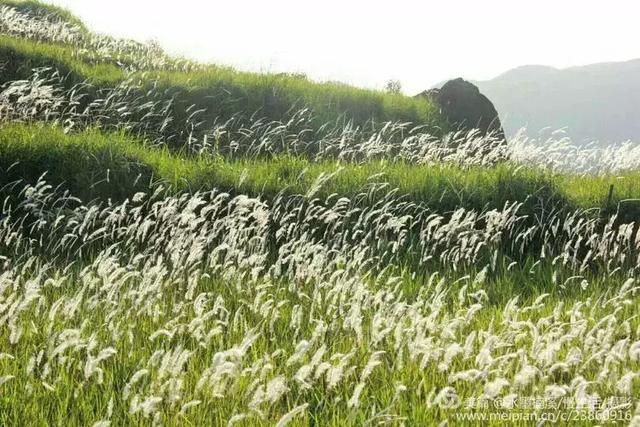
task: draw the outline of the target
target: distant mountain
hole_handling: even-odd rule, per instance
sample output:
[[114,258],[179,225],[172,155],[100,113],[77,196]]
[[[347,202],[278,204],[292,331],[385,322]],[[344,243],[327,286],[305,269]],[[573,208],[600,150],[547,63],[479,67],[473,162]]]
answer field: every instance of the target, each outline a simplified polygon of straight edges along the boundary
[[629,139],[640,142],[640,58],[626,62],[603,63],[560,69],[545,66],[533,65],[522,66],[506,72],[489,81],[473,81],[479,88],[494,104],[499,113],[507,135],[512,135],[525,125],[530,133],[536,133],[547,126],[554,129],[567,128],[567,134],[577,143],[593,141],[599,141],[603,143],[625,141]]

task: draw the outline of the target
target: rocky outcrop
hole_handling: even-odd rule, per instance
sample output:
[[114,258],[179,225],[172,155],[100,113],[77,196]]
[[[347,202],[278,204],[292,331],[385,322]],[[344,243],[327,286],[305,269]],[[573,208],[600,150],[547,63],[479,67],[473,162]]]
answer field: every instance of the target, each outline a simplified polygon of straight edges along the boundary
[[449,122],[458,129],[477,129],[484,135],[490,134],[501,139],[506,138],[497,112],[490,100],[480,92],[475,85],[461,78],[457,78],[446,83],[439,89],[431,89],[416,95],[429,98],[438,105]]

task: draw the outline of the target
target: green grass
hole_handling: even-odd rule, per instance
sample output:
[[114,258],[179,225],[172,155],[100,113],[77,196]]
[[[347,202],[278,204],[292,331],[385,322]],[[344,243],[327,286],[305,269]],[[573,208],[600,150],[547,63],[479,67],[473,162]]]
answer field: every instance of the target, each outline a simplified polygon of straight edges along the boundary
[[51,15],[57,19],[64,21],[77,26],[86,31],[87,30],[84,24],[80,19],[67,9],[36,0],[0,0],[0,6],[4,5],[9,6],[14,8],[22,13],[33,14]]
[[[421,357],[411,357],[410,348],[398,354],[391,336],[375,344],[368,335],[376,315],[388,316],[390,321],[408,327],[418,312],[429,325],[429,344],[444,349],[453,342],[463,344],[470,333],[497,335],[506,343],[491,350],[494,358],[521,349],[535,358],[534,345],[551,348],[556,331],[565,331],[571,325],[593,330],[605,337],[586,347],[583,335],[564,341],[556,356],[561,361],[572,347],[585,345],[585,360],[604,339],[612,343],[625,337],[625,327],[637,332],[640,322],[635,310],[640,299],[637,295],[628,297],[624,304],[603,304],[625,278],[617,277],[597,277],[588,290],[562,291],[545,286],[552,271],[558,269],[546,262],[532,274],[526,270],[506,272],[482,285],[461,278],[462,273],[443,273],[448,287],[440,294],[428,285],[428,274],[405,279],[394,293],[400,300],[416,304],[405,320],[379,308],[393,304],[393,300],[362,304],[364,338],[360,340],[342,316],[335,316],[337,302],[332,302],[333,284],[299,283],[253,281],[249,275],[230,287],[229,276],[219,271],[197,280],[196,294],[211,305],[216,297],[223,302],[224,312],[211,311],[203,320],[195,311],[196,303],[185,297],[186,280],[157,280],[159,288],[140,301],[145,291],[143,276],[134,275],[125,281],[116,272],[110,276],[93,272],[96,267],[68,268],[64,273],[34,265],[42,285],[37,303],[27,304],[16,317],[23,333],[18,343],[4,350],[13,357],[0,360],[0,375],[16,375],[3,386],[0,396],[0,424],[49,424],[88,425],[109,417],[114,425],[151,425],[141,413],[131,414],[123,392],[134,373],[145,367],[150,371],[129,394],[162,395],[160,384],[167,380],[150,362],[154,355],[180,347],[190,352],[188,363],[174,374],[182,381],[179,406],[162,403],[159,416],[164,425],[225,425],[232,415],[245,411],[253,392],[247,379],[232,380],[224,390],[224,398],[217,397],[210,388],[197,389],[198,381],[211,365],[215,354],[240,344],[250,329],[260,334],[248,353],[238,361],[244,367],[270,365],[262,385],[277,375],[286,375],[291,391],[264,414],[264,420],[254,416],[239,425],[273,425],[282,415],[304,401],[310,404],[305,414],[295,419],[291,425],[363,425],[374,413],[392,405],[394,413],[407,417],[410,424],[429,425],[445,416],[453,420],[457,413],[476,411],[450,410],[429,406],[428,393],[449,386],[448,373],[475,368],[480,344],[473,345],[471,358],[455,357],[448,371],[440,370],[436,359],[421,367]],[[322,343],[327,346],[327,354],[355,352],[348,365],[355,368],[330,392],[325,379],[316,380],[311,389],[301,389],[292,379],[301,365],[306,363]],[[538,396],[548,384],[567,384],[578,374],[588,379],[596,378],[602,369],[599,363],[585,363],[585,367],[572,366],[567,373],[540,375],[520,396]],[[367,380],[360,408],[350,411],[344,403],[350,399],[359,376],[374,350],[386,352]],[[323,320],[330,330],[299,363],[286,363],[301,339],[312,339],[319,320]],[[67,355],[62,361],[51,355],[58,333],[75,329],[81,331],[79,342],[62,353]],[[519,335],[505,319],[505,305],[524,288],[537,291],[518,300],[519,307],[533,307],[518,313]],[[98,365],[103,372],[102,381],[95,375],[85,378],[87,356],[109,346],[117,353]],[[460,298],[459,292],[464,285],[469,293],[483,288],[491,295],[478,311],[471,311],[472,299]],[[462,399],[482,394],[485,381],[454,384]],[[494,370],[511,380],[522,367],[518,357]],[[604,397],[618,394],[608,383],[594,380],[590,388]],[[626,359],[611,365],[615,375],[639,368],[638,363]],[[254,301],[279,301],[270,312],[251,311],[250,304]],[[41,349],[52,365],[45,368],[41,361],[29,375],[26,368]],[[191,325],[221,331],[208,340],[191,329]],[[361,293],[384,291],[384,283],[365,283]],[[178,413],[182,404],[195,399],[201,403],[183,415]],[[298,329],[291,327],[296,307],[305,310]],[[339,303],[354,303],[359,296],[344,290]],[[70,315],[54,307],[76,304],[77,310]],[[225,312],[239,315],[242,321],[228,325]],[[450,336],[443,332],[454,317],[459,323]],[[9,343],[10,329],[0,329],[0,342]],[[394,390],[399,383],[408,389],[394,401]],[[173,335],[151,338],[158,330],[174,330]],[[575,307],[585,318],[572,319],[571,307]],[[533,304],[543,291],[551,294],[541,303]],[[540,328],[536,333],[521,325],[527,322]],[[599,322],[609,316],[625,322]],[[586,420],[559,425],[590,425]],[[106,416],[111,399],[114,403],[111,417]],[[627,337],[632,341],[639,339],[634,331]],[[307,295],[322,295],[319,303]],[[156,277],[154,272],[144,272],[144,277]],[[98,347],[89,351],[89,339]],[[491,425],[515,425],[494,421]],[[312,312],[316,321],[305,315]],[[410,343],[412,336],[401,338]],[[639,382],[632,388],[637,394]],[[481,422],[466,425],[489,425]]]
[[212,109],[219,104],[223,93],[229,112],[242,111],[248,112],[259,111],[271,119],[277,120],[282,118],[286,112],[296,107],[310,106],[315,114],[317,124],[333,121],[342,116],[359,124],[363,124],[371,120],[379,121],[400,121],[431,125],[433,128],[446,126],[434,105],[424,98],[415,98],[397,94],[391,94],[380,91],[361,89],[337,82],[315,83],[303,77],[285,74],[239,72],[231,68],[209,65],[201,70],[188,73],[169,71],[150,72],[146,74],[149,79],[158,78],[162,87],[173,88],[183,88],[190,94],[184,102],[206,106]]
[[27,79],[31,76],[33,68],[53,68],[59,71],[61,75],[68,76],[67,84],[71,85],[82,82],[87,79],[99,86],[107,86],[116,84],[125,78],[124,72],[115,65],[108,63],[93,64],[82,60],[80,56],[67,46],[33,41],[0,34],[0,57],[5,65],[0,79],[0,83],[6,83],[11,81]]
[[[403,416],[407,425],[434,425],[447,417],[453,426],[460,411],[429,405],[429,393],[452,385],[448,374],[479,367],[482,346],[497,337],[490,352],[494,360],[483,380],[453,383],[462,399],[482,395],[488,381],[503,377],[512,382],[526,363],[537,367],[537,377],[518,396],[543,397],[549,385],[567,386],[582,376],[601,397],[621,395],[618,381],[624,373],[640,372],[640,360],[631,356],[630,344],[640,340],[639,292],[617,293],[625,281],[638,273],[631,253],[617,269],[619,255],[603,256],[582,270],[516,247],[504,251],[499,239],[486,245],[474,263],[414,260],[412,235],[394,252],[382,233],[365,236],[362,245],[388,263],[358,257],[364,247],[340,246],[351,238],[351,216],[336,220],[341,235],[313,240],[325,231],[320,216],[290,215],[287,204],[268,203],[269,215],[223,202],[203,210],[200,199],[134,201],[101,209],[92,204],[69,211],[32,203],[13,211],[4,203],[0,224],[0,425],[88,425],[105,418],[115,425],[152,425],[142,412],[131,413],[135,398],[163,397],[156,420],[165,425],[225,425],[234,414],[248,413],[254,390],[279,375],[287,379],[288,391],[270,406],[263,403],[264,416],[247,418],[238,425],[274,425],[285,413],[305,402],[310,406],[289,425],[365,425],[377,414]],[[280,194],[325,198],[358,198],[350,214],[375,228],[393,214],[372,204],[393,188],[399,196],[444,214],[457,208],[500,209],[508,202],[524,202],[523,213],[540,213],[553,206],[565,210],[603,208],[606,216],[619,209],[623,220],[640,219],[640,171],[606,176],[576,176],[505,164],[466,169],[450,164],[419,165],[386,161],[370,161],[358,164],[279,155],[269,159],[234,159],[203,157],[151,146],[125,133],[106,133],[95,128],[68,134],[62,128],[44,124],[1,123],[0,128],[0,198],[24,199],[19,190],[41,177],[83,199],[121,201],[161,183],[175,193],[215,189],[273,200]],[[313,83],[301,77],[248,73],[211,65],[194,72],[157,71],[138,76],[150,82],[157,77],[167,96],[177,95],[178,108],[196,103],[221,116],[260,110],[275,120],[299,102],[313,107],[319,124],[344,116],[362,123],[372,120],[409,120],[441,127],[439,117],[429,102],[331,83]],[[75,47],[0,36],[0,58],[7,64],[2,81],[27,77],[33,67],[52,66],[71,76],[70,84],[87,79],[100,88],[115,85],[126,77],[119,67],[90,53],[81,55]],[[318,375],[306,389],[294,377],[322,344],[328,349],[322,361],[336,365],[332,355],[354,351],[343,379],[329,388],[327,375]],[[373,353],[385,352],[364,382],[359,408],[349,409],[347,404]],[[73,22],[76,18],[64,11],[35,2],[0,1],[29,11],[43,8]],[[457,354],[443,370],[439,364],[453,344],[464,346],[473,333],[478,335],[467,355]],[[245,355],[230,351],[252,333],[260,334]],[[177,358],[167,357],[178,348],[190,352],[186,364],[170,370]],[[126,398],[124,388],[139,369],[149,369]],[[299,361],[288,361],[303,339],[312,347]],[[594,242],[603,237],[602,252],[615,251],[616,239],[596,234]],[[464,229],[443,252],[461,250]],[[113,350],[109,358],[92,365],[92,358],[107,347]],[[640,396],[640,376],[631,380],[630,396]],[[374,340],[373,328],[390,328],[381,339]],[[580,419],[559,425],[592,425],[594,420]],[[201,403],[180,414],[182,405],[195,399]],[[278,251],[262,240],[278,239]],[[41,221],[20,223],[32,214]],[[552,371],[552,361],[568,365]],[[383,183],[387,186],[376,192],[367,189]],[[559,239],[559,253],[570,242]],[[399,383],[407,389],[394,398]]]
[[[595,176],[583,177],[550,173],[532,169],[517,168],[504,164],[489,168],[481,167],[466,169],[447,164],[425,165],[376,161],[357,164],[332,161],[312,162],[306,159],[288,156],[259,160],[230,160],[219,158],[184,156],[165,149],[150,147],[123,133],[106,134],[94,129],[68,135],[57,127],[47,125],[5,124],[0,127],[0,168],[6,172],[2,176],[2,186],[17,180],[33,183],[46,171],[46,180],[55,185],[61,185],[82,199],[105,198],[123,199],[148,188],[150,181],[160,181],[178,191],[209,190],[215,188],[235,194],[246,194],[271,199],[281,192],[288,194],[307,194],[321,176],[332,175],[315,193],[316,197],[324,198],[334,194],[340,197],[355,198],[374,183],[388,183],[386,190],[395,189],[409,200],[442,212],[464,207],[469,209],[502,208],[506,202],[525,202],[524,212],[534,212],[553,205],[570,208],[616,207],[620,201],[640,198],[640,173],[634,172],[619,176]],[[622,212],[628,216],[637,215],[637,202],[627,201],[620,204]],[[613,198],[609,204],[608,196],[611,183],[614,187]],[[542,206],[540,200],[548,205]]]
[[[208,126],[233,118],[245,119],[252,115],[269,120],[286,122],[293,112],[308,107],[313,118],[304,126],[318,129],[328,124],[343,124],[349,121],[360,127],[374,126],[382,122],[395,121],[427,126],[435,135],[447,130],[448,125],[436,106],[423,97],[413,97],[354,87],[338,82],[314,82],[301,75],[282,73],[259,73],[238,71],[230,67],[211,64],[200,64],[178,58],[163,57],[164,65],[151,64],[145,55],[158,59],[163,53],[141,49],[146,54],[139,58],[140,52],[128,48],[106,55],[91,48],[91,34],[85,30],[85,41],[80,41],[80,46],[47,41],[18,38],[10,35],[0,35],[0,60],[4,65],[0,78],[0,84],[30,78],[34,68],[53,68],[65,77],[64,83],[67,89],[86,81],[92,85],[78,107],[81,112],[91,100],[106,96],[97,90],[112,88],[130,78],[141,87],[133,94],[144,102],[161,103],[172,102],[172,123],[165,131],[173,135],[188,128],[189,115],[195,110],[205,111],[199,119]],[[79,21],[67,12],[55,8],[49,9],[38,2],[4,2],[0,1],[0,5],[5,4],[27,13],[38,13],[39,7],[44,6],[44,13],[52,13],[74,23]],[[125,64],[130,70],[126,72],[120,64]]]
[[[176,106],[187,107],[194,104],[200,108],[206,108],[209,118],[217,117],[224,120],[238,113],[249,115],[256,113],[272,120],[281,120],[289,111],[307,107],[314,111],[316,126],[339,119],[352,120],[357,124],[363,125],[372,121],[399,121],[431,126],[434,132],[446,129],[447,125],[436,107],[422,96],[418,98],[355,87],[337,82],[315,82],[301,76],[285,74],[242,72],[232,68],[210,64],[192,67],[194,71],[151,70],[141,69],[132,76],[147,83],[147,89],[154,87],[165,94],[166,98],[175,97]],[[123,70],[114,64],[112,58],[102,58],[94,52],[81,52],[76,46],[21,39],[5,35],[0,37],[0,60],[8,65],[0,77],[0,83],[29,78],[32,68],[43,67],[52,67],[69,76],[67,83],[71,85],[86,80],[99,87],[110,87],[128,78]],[[126,57],[119,59],[126,63]]]

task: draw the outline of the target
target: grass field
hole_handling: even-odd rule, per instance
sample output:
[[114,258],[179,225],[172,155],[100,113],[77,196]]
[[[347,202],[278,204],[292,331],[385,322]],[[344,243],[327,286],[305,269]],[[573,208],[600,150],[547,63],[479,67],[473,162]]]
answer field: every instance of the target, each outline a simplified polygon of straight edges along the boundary
[[[640,287],[637,282],[640,265],[640,149],[632,144],[593,149],[568,146],[562,141],[514,139],[505,144],[469,133],[442,134],[445,129],[427,102],[329,83],[320,85],[299,77],[252,74],[165,57],[146,46],[94,36],[68,13],[33,2],[2,2],[0,52],[9,65],[0,101],[0,425],[118,426],[123,425],[315,425],[640,425]],[[219,87],[244,96],[243,101],[194,113],[198,103]],[[144,65],[160,79],[148,98],[139,94],[154,78],[137,74]],[[166,104],[173,90],[186,94],[183,104]],[[253,108],[262,108],[268,118],[246,117]],[[126,75],[144,79],[142,85],[123,83]],[[291,108],[299,103],[316,111],[312,114]],[[100,42],[112,55],[93,49]],[[417,123],[375,123],[390,119]],[[53,74],[32,67],[51,66]]]
[[[171,152],[165,148],[151,147],[121,132],[105,134],[96,129],[68,135],[59,127],[45,125],[5,124],[0,127],[0,169],[5,171],[0,184],[5,185],[21,180],[32,185],[45,173],[47,181],[60,186],[85,200],[110,198],[120,201],[140,191],[147,191],[151,183],[168,185],[175,191],[205,191],[215,188],[237,195],[244,194],[270,200],[281,194],[304,195],[310,192],[322,199],[334,194],[338,197],[354,198],[375,184],[384,184],[387,190],[378,192],[382,197],[390,188],[396,191],[398,196],[441,212],[448,212],[460,207],[477,210],[500,209],[508,202],[523,202],[528,213],[540,212],[545,207],[539,204],[541,200],[552,206],[569,210],[598,208],[618,210],[624,216],[635,216],[640,196],[640,173],[634,171],[611,175],[585,176],[547,171],[535,167],[523,168],[515,164],[501,163],[491,167],[466,167],[444,163],[422,165],[381,160],[358,163],[331,160],[319,161],[283,154],[269,159],[226,159],[222,157],[183,155]],[[609,199],[611,184],[615,190]]]
[[[390,204],[361,209],[344,200],[326,208],[320,203],[282,201],[269,205],[241,196],[235,199],[212,194],[181,198],[137,196],[133,202],[107,207],[72,205],[38,185],[0,224],[5,253],[2,289],[4,322],[0,421],[4,424],[91,424],[102,420],[118,424],[220,424],[269,425],[291,416],[293,424],[343,425],[378,421],[430,424],[446,417],[453,423],[460,414],[485,413],[482,409],[461,409],[473,399],[502,405],[496,411],[507,414],[516,397],[531,396],[556,402],[561,397],[576,399],[585,426],[596,417],[631,420],[632,408],[611,409],[637,396],[636,373],[640,354],[637,285],[631,274],[637,261],[624,258],[636,250],[634,235],[627,241],[618,234],[571,230],[565,218],[563,231],[547,241],[547,260],[525,255],[531,248],[522,249],[519,263],[502,253],[503,243],[518,242],[527,231],[510,228],[510,211],[502,219],[477,218],[471,227],[459,218],[419,224],[417,243],[406,236],[416,224],[406,219],[407,207]],[[36,231],[11,220],[36,215],[41,221]],[[531,417],[563,412],[528,408]],[[423,261],[407,266],[404,261],[417,252]],[[594,397],[608,398],[609,412]]]
[[[54,32],[49,30],[51,19],[31,19],[32,27],[29,32],[19,26],[28,25],[21,19],[13,26],[14,16],[5,14],[5,23],[0,33],[5,33],[0,39],[0,58],[6,65],[0,78],[1,83],[30,77],[32,68],[55,66],[66,77],[68,87],[86,81],[97,87],[111,87],[128,79],[141,80],[145,93],[152,89],[184,108],[195,104],[197,109],[206,109],[209,116],[215,116],[224,120],[240,112],[249,116],[256,113],[273,120],[282,118],[290,111],[306,106],[314,111],[316,126],[341,118],[363,124],[372,121],[408,121],[445,129],[446,125],[435,106],[425,99],[358,88],[337,82],[316,83],[296,74],[270,74],[243,72],[224,66],[198,64],[186,60],[171,58],[155,48],[134,42],[124,42],[104,36],[91,35],[84,26],[78,27],[77,19],[55,8],[53,13],[62,18],[52,20],[57,25]],[[27,2],[28,7],[17,9],[24,14],[31,10],[38,10],[38,2]],[[1,1],[0,6],[15,8],[15,2]]]

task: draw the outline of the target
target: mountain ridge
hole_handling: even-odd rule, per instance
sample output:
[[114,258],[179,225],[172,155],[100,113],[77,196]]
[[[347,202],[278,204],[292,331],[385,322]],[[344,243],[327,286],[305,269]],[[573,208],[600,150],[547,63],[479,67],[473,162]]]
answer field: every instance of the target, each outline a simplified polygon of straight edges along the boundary
[[529,132],[536,133],[542,129],[550,127],[556,129],[566,128],[567,135],[576,143],[598,141],[602,143],[610,143],[631,140],[640,141],[640,58],[626,61],[597,63],[560,69],[552,67],[533,65],[527,65],[510,70],[490,80],[474,81],[481,91],[492,100],[499,112],[508,135],[512,135],[524,126]]

